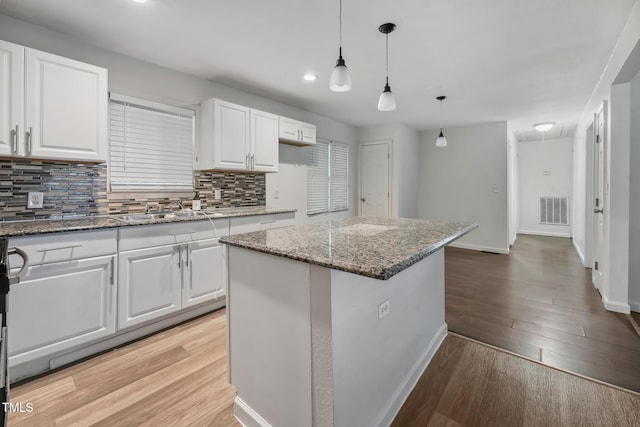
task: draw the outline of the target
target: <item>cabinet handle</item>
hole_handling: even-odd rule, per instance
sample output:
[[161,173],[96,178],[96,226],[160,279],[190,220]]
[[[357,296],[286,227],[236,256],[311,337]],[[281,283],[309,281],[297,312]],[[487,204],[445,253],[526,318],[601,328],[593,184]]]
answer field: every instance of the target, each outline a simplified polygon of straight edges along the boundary
[[303,129],[301,129],[300,132],[301,138],[300,136],[300,140],[301,142],[304,138]]
[[249,169],[249,154],[247,154],[245,159],[245,163],[246,169]]
[[178,261],[177,265],[179,269],[182,269],[182,246],[180,245],[178,246],[177,247],[178,252],[179,258],[178,256]]
[[297,139],[300,140],[300,131],[298,128],[297,133]]
[[110,261],[110,284],[113,285],[114,285],[114,258],[116,257],[112,257]]
[[253,153],[251,156],[251,170],[254,170],[255,168],[255,159]]
[[188,245],[185,245],[185,251],[186,257],[185,266],[188,267],[189,267],[189,265],[190,259],[189,261],[190,253],[190,249]]
[[26,131],[27,149],[27,155],[31,155],[32,145],[32,136],[33,130],[32,132],[32,127],[29,127],[29,131],[27,133]]
[[14,130],[11,131],[12,141],[12,145],[11,150],[13,154],[17,153],[18,138],[19,132],[19,127],[20,126],[16,125]]

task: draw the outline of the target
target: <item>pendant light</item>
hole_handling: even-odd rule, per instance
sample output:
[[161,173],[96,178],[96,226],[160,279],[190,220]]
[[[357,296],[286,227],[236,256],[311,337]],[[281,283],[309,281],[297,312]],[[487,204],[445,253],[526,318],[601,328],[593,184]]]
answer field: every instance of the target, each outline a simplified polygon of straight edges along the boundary
[[396,25],[392,23],[386,23],[379,26],[379,31],[386,35],[386,83],[383,91],[379,98],[378,105],[378,110],[383,111],[392,111],[396,109],[396,105],[395,98],[392,92],[388,82],[388,40],[388,34],[395,30]]
[[443,134],[442,121],[442,104],[443,102],[446,98],[446,96],[438,96],[436,99],[441,102],[440,103],[440,132],[435,145],[437,147],[446,147],[447,145],[447,141]]
[[345,92],[351,90],[352,86],[351,78],[342,55],[342,0],[340,0],[339,25],[339,57],[333,70],[330,77],[330,90],[336,92]]

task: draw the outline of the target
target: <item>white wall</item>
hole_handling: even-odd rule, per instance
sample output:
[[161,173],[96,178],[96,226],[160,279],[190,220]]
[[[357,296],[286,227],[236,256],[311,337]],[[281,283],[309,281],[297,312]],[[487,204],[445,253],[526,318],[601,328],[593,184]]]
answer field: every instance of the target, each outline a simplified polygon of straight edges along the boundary
[[440,220],[477,222],[480,227],[451,245],[500,253],[509,253],[509,230],[507,184],[507,122],[498,122],[486,124],[445,129],[445,133],[448,143],[447,148],[436,148],[435,143],[439,130],[421,132],[420,141],[419,198],[418,196],[419,217]]
[[630,111],[635,120],[631,120],[630,172],[629,243],[629,293],[628,297],[631,310],[640,312],[640,195],[640,120],[636,119],[640,116],[640,72],[631,80],[631,106]]
[[[335,120],[221,84],[205,80],[87,44],[80,40],[0,14],[0,39],[104,67],[109,70],[109,90],[115,92],[179,106],[197,109],[201,101],[214,97],[280,115],[316,124],[318,137],[349,143],[351,147],[351,193],[350,208],[347,212],[316,216],[309,219],[306,214],[306,163],[303,149],[292,146],[280,146],[280,173],[267,175],[267,206],[297,208],[296,221],[302,223],[312,220],[350,216],[356,212],[357,145],[355,128]],[[277,189],[280,197],[275,200],[274,193]]]
[[520,142],[518,146],[519,162],[519,191],[520,233],[565,237],[571,237],[571,226],[539,224],[539,196],[569,197],[571,203],[573,175],[572,171],[573,155],[572,151],[573,143],[572,138],[561,138],[552,140]]
[[392,177],[391,190],[391,209],[393,217],[418,218],[418,199],[417,195],[418,181],[418,168],[419,137],[416,131],[402,124],[366,127],[358,129],[358,142],[366,142],[392,140],[392,156],[391,173]]
[[[602,262],[603,280],[601,292],[604,305],[607,309],[622,312],[628,312],[629,274],[629,238],[624,236],[629,230],[629,202],[630,92],[629,85],[625,85],[636,75],[640,66],[640,5],[637,1],[616,44],[609,61],[580,118],[574,136],[576,174],[574,178],[574,193],[579,194],[587,194],[588,187],[587,182],[593,178],[589,175],[588,152],[589,148],[586,144],[586,130],[593,119],[593,115],[604,101],[610,102],[611,106],[606,113],[609,123],[605,136],[609,144],[604,185],[610,189],[610,193],[605,195],[605,258]],[[582,221],[593,207],[590,200],[585,200],[584,204],[574,206],[574,216],[577,220],[573,230],[574,244],[579,252],[584,252],[592,232],[586,221]],[[584,176],[579,174],[583,170],[587,172]],[[589,260],[590,256],[584,256],[585,260]]]

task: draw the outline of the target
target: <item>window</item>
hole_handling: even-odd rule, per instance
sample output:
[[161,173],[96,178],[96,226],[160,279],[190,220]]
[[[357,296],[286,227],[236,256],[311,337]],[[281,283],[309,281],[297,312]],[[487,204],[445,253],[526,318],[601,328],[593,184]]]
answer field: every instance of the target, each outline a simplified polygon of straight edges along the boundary
[[109,175],[111,191],[193,191],[193,167],[194,111],[115,94],[110,94],[110,156]]
[[349,148],[347,144],[322,140],[319,139],[310,151],[310,158],[308,170],[307,207],[307,214],[311,215],[321,213],[348,210],[349,206]]

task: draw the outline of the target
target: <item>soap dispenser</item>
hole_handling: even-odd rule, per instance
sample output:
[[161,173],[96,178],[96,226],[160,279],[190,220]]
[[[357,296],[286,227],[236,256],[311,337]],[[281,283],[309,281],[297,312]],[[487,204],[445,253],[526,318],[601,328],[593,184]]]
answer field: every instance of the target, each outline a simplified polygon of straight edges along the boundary
[[201,200],[200,200],[198,192],[196,191],[194,195],[194,197],[192,201],[192,210],[197,211],[201,210]]

